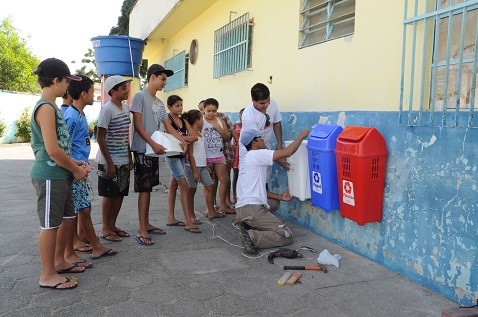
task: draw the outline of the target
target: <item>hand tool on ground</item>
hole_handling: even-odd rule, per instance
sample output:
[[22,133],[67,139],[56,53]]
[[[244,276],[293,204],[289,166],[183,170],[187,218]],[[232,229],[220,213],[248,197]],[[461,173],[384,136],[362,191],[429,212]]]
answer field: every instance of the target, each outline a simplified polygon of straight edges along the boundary
[[296,283],[301,278],[302,274],[303,273],[297,272],[295,273],[287,280],[286,285],[292,285]]
[[287,272],[285,273],[284,273],[282,277],[278,280],[277,284],[281,286],[285,285],[286,282],[291,278],[292,274],[291,272]]
[[274,259],[276,257],[295,258],[301,258],[304,256],[295,250],[290,249],[286,248],[280,248],[276,251],[270,252],[268,256],[268,260],[272,265],[274,262],[273,258]]
[[316,266],[284,266],[283,269],[286,270],[313,270],[322,271],[327,274],[327,270],[326,266],[318,265]]

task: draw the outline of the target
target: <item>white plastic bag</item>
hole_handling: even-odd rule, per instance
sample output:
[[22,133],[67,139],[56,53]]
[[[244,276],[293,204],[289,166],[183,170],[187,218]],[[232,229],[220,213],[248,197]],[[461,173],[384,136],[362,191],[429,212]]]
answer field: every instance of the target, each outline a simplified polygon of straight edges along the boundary
[[324,249],[319,255],[319,256],[317,259],[318,263],[325,265],[333,265],[338,268],[339,266],[339,261],[341,258],[342,257],[338,254],[336,254],[332,255],[327,249]]

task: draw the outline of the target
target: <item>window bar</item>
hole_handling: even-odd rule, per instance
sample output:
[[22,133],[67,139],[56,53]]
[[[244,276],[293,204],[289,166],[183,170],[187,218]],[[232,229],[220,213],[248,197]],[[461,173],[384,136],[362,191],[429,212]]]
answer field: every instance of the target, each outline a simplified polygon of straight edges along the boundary
[[[439,33],[439,23],[440,19],[438,14],[436,14],[435,17],[434,47],[433,58],[432,74],[431,79],[432,77],[432,82],[430,98],[431,105],[430,110],[430,123],[433,127],[435,118],[436,96],[437,76],[438,50],[438,46],[440,38]],[[439,2],[439,0],[436,1]]]
[[[406,38],[407,24],[405,24],[403,29],[402,52],[402,67],[401,72],[400,87],[400,91],[399,112],[399,124],[402,124],[403,99],[404,89],[404,80],[405,62],[406,42]],[[404,17],[404,21],[407,17],[408,0],[405,0]]]
[[474,106],[475,99],[476,85],[477,63],[478,57],[478,26],[477,24],[475,35],[475,53],[473,65],[472,78],[471,94],[470,103],[470,109],[468,123],[468,127],[472,127],[473,126]]
[[330,38],[330,36],[332,32],[333,28],[333,22],[330,21],[330,16],[332,15],[334,8],[332,1],[328,1],[327,11],[326,20],[327,21],[326,30],[325,40],[331,39]]
[[456,89],[457,95],[456,101],[455,122],[455,126],[459,126],[459,119],[460,105],[461,95],[462,73],[463,62],[464,48],[464,42],[466,26],[467,15],[467,11],[466,8],[463,8],[462,15],[461,33],[460,42],[460,55],[459,60],[458,77]]
[[[301,33],[302,37],[301,41],[299,45],[299,48],[303,47],[308,35],[307,32],[302,31]],[[303,13],[303,17],[304,19],[301,26],[301,30],[305,28],[309,21],[309,19],[308,15],[304,14]],[[306,8],[308,4],[308,0],[304,0],[304,5],[303,3],[302,11],[306,11]]]
[[452,11],[449,11],[448,18],[447,42],[446,59],[445,70],[445,74],[444,89],[443,98],[442,121],[442,126],[446,126],[446,119],[448,100],[448,86],[450,61],[451,39],[451,32],[452,28],[453,16]]
[[[410,87],[410,97],[409,106],[408,121],[408,125],[411,125],[413,108],[413,103],[414,81],[415,64],[416,44],[417,22],[418,21],[413,21],[413,32],[412,49],[411,62]],[[415,17],[417,15],[418,7],[418,0],[415,0],[415,8],[414,13]]]
[[[425,67],[427,52],[426,47],[427,49],[427,40],[428,28],[427,30],[428,23],[428,19],[424,19],[424,34],[422,52],[422,68],[421,73],[422,73],[420,94],[419,105],[419,117],[418,119],[419,125],[422,125],[423,119],[424,97],[425,85]],[[425,12],[427,11],[428,7],[428,0],[426,0],[425,5]]]

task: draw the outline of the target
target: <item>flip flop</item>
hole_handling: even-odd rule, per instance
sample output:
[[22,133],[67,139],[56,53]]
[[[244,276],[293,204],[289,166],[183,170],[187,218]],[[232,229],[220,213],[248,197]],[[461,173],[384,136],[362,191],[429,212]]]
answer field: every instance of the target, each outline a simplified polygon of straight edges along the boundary
[[122,229],[117,229],[119,230],[113,230],[116,234],[117,236],[122,237],[130,237],[130,234],[129,233]]
[[192,233],[200,233],[203,231],[197,227],[192,227],[194,228],[184,228],[184,230],[189,232]]
[[150,246],[154,244],[154,242],[150,237],[140,236],[137,235],[135,238],[138,243],[142,245]]
[[93,255],[89,258],[94,260],[99,259],[103,257],[109,256],[113,256],[117,254],[117,251],[113,249],[109,249],[105,251],[105,252],[98,256],[93,256]]
[[84,267],[77,264],[72,264],[72,266],[66,269],[59,270],[56,272],[60,274],[67,273],[82,273],[86,270],[85,269]]
[[192,224],[199,225],[203,223],[204,222],[200,221],[202,220],[196,219],[192,221],[194,223]]
[[212,217],[209,217],[208,214],[205,214],[205,215],[208,219],[209,220],[213,220],[215,218],[222,218],[226,216],[226,214],[222,212],[215,212],[216,215]]
[[[106,241],[118,242],[122,241],[122,238],[116,235],[118,234],[114,233],[108,233],[108,234],[100,236],[103,239],[108,240]],[[112,236],[114,237],[111,237]]]
[[84,267],[86,269],[92,268],[93,267],[93,263],[91,262],[89,262],[85,260],[76,262],[73,263],[79,266]]
[[87,254],[92,252],[93,248],[92,249],[91,245],[84,243],[86,244],[79,245],[81,246],[74,247],[74,250],[77,252],[83,253],[87,253]]
[[55,289],[60,290],[64,290],[76,288],[78,284],[76,282],[73,286],[69,287],[58,287],[60,286],[69,283],[71,280],[69,278],[65,277],[65,281],[63,282],[58,283],[52,286],[44,285],[38,285],[42,288]]
[[[182,221],[178,221],[173,223],[167,224],[165,225],[167,226],[185,226],[185,223]],[[147,231],[151,233],[153,233],[149,231],[149,230]],[[153,228],[152,230],[154,230]]]
[[164,235],[166,234],[166,231],[162,230],[164,229],[157,228],[153,228],[146,231],[151,234]]

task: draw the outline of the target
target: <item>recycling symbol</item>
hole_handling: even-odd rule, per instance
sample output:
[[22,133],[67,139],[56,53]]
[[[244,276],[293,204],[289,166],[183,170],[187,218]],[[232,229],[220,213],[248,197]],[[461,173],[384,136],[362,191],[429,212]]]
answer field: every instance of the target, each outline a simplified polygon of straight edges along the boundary
[[314,182],[316,183],[320,183],[320,177],[319,173],[314,173],[313,178],[314,178]]
[[352,190],[352,188],[349,182],[346,182],[344,185],[344,189],[347,194],[350,194]]

